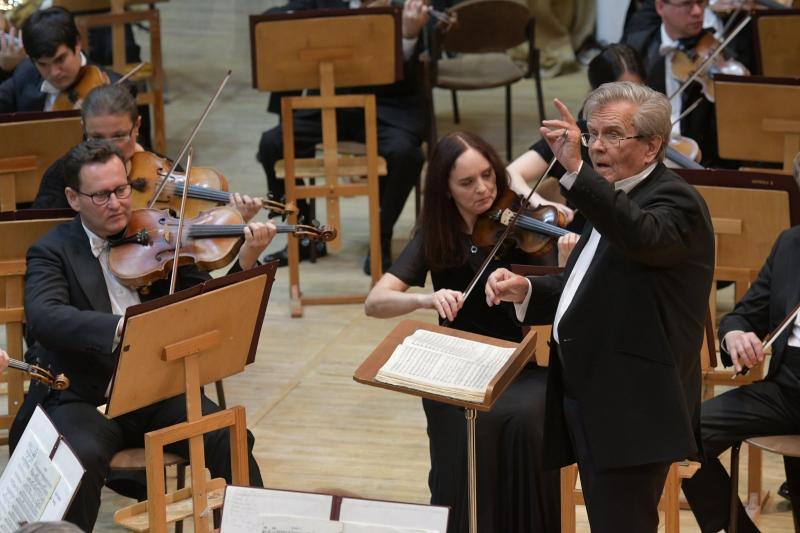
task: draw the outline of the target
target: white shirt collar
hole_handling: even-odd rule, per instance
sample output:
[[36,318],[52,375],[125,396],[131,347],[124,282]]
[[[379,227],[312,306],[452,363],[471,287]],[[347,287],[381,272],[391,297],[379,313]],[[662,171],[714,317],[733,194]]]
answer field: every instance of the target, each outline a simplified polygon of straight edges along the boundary
[[674,40],[668,35],[663,22],[660,27],[661,45],[659,50],[662,55],[667,55],[673,52],[677,49],[678,45],[678,40]]
[[[40,92],[53,95],[58,95],[61,91],[53,86],[49,81],[43,80],[40,88]],[[81,51],[81,67],[86,66],[87,62],[86,56]]]
[[626,193],[629,193],[633,188],[650,175],[656,166],[655,162],[639,173],[635,175],[616,182],[614,184],[615,190],[621,190]]
[[89,229],[83,222],[81,222],[85,232],[89,240],[92,253],[95,258],[98,258],[101,253],[106,249],[107,245],[107,240],[100,237]]

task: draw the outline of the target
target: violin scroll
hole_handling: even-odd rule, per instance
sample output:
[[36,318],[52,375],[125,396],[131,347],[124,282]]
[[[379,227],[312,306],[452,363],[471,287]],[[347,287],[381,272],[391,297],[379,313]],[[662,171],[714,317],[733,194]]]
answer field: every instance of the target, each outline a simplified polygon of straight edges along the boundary
[[315,220],[312,225],[305,225],[299,224],[294,226],[294,234],[299,237],[305,237],[314,240],[319,240],[323,242],[329,242],[335,239],[337,235],[337,229],[328,225],[320,225]]

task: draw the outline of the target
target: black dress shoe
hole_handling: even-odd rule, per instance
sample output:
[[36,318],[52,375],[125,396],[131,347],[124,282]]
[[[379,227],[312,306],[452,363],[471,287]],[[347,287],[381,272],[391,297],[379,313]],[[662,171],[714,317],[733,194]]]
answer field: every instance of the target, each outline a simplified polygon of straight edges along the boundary
[[[311,254],[312,246],[315,246],[317,258],[327,256],[327,248],[325,243],[320,241],[315,241],[305,238],[300,241],[300,260],[304,261],[310,258]],[[279,267],[288,266],[288,246],[275,253],[265,255],[261,260],[262,263],[267,263],[275,260],[279,260]]]
[[787,482],[785,481],[784,481],[779,488],[777,492],[782,497],[790,501],[791,501]]

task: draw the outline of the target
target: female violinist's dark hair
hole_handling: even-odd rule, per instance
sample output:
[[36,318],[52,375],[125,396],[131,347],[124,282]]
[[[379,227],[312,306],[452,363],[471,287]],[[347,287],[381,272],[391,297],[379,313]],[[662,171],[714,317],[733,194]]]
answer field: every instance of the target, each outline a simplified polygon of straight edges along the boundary
[[588,77],[592,90],[603,84],[617,81],[626,72],[638,75],[644,84],[646,83],[645,70],[641,57],[634,49],[625,44],[615,43],[604,48],[588,65]]
[[80,172],[85,165],[92,163],[104,163],[115,156],[124,162],[124,158],[122,153],[117,146],[107,140],[97,139],[89,139],[71,148],[65,157],[64,162],[65,184],[69,187],[76,191],[80,191]]
[[125,85],[112,84],[97,86],[89,92],[81,105],[81,113],[84,123],[88,117],[104,115],[127,115],[130,117],[132,124],[135,124],[139,116],[138,108],[135,100],[129,88]]
[[504,163],[494,150],[486,141],[471,133],[464,131],[454,131],[441,138],[436,145],[427,166],[425,181],[425,196],[416,231],[422,231],[424,256],[430,270],[437,271],[462,265],[467,261],[469,251],[466,247],[462,235],[468,231],[451,195],[449,187],[449,177],[457,159],[470,148],[476,150],[488,160],[494,171],[496,177],[497,197],[501,196],[509,187]]
[[22,28],[23,34],[23,42],[26,53],[35,61],[41,58],[54,56],[59,46],[63,44],[74,51],[79,41],[79,34],[72,13],[62,7],[55,6],[40,11],[36,11],[28,17]]

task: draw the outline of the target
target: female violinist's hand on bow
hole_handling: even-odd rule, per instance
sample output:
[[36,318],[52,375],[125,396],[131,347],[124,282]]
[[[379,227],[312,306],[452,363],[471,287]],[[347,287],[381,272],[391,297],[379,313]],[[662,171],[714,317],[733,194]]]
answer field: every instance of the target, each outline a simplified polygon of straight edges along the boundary
[[247,195],[244,195],[237,192],[231,195],[231,205],[239,211],[243,218],[245,223],[249,222],[262,208],[262,201],[258,198],[253,198]]
[[582,161],[580,137],[581,132],[574,118],[567,107],[560,100],[554,99],[554,105],[561,115],[561,119],[543,120],[540,132],[563,167],[569,172],[577,172]]
[[239,263],[242,269],[246,270],[255,266],[258,264],[257,260],[260,255],[273,239],[277,231],[276,226],[270,221],[265,223],[249,223],[244,229],[245,241],[240,250],[239,255]]
[[527,295],[530,287],[528,280],[524,277],[513,273],[505,268],[499,268],[489,275],[485,288],[486,300],[488,306],[499,305],[502,301],[507,301],[515,303],[522,303]]
[[454,320],[459,310],[463,307],[464,301],[462,292],[448,289],[441,289],[426,297],[424,303],[424,308],[429,308],[434,309],[439,313],[440,317],[451,322]]

